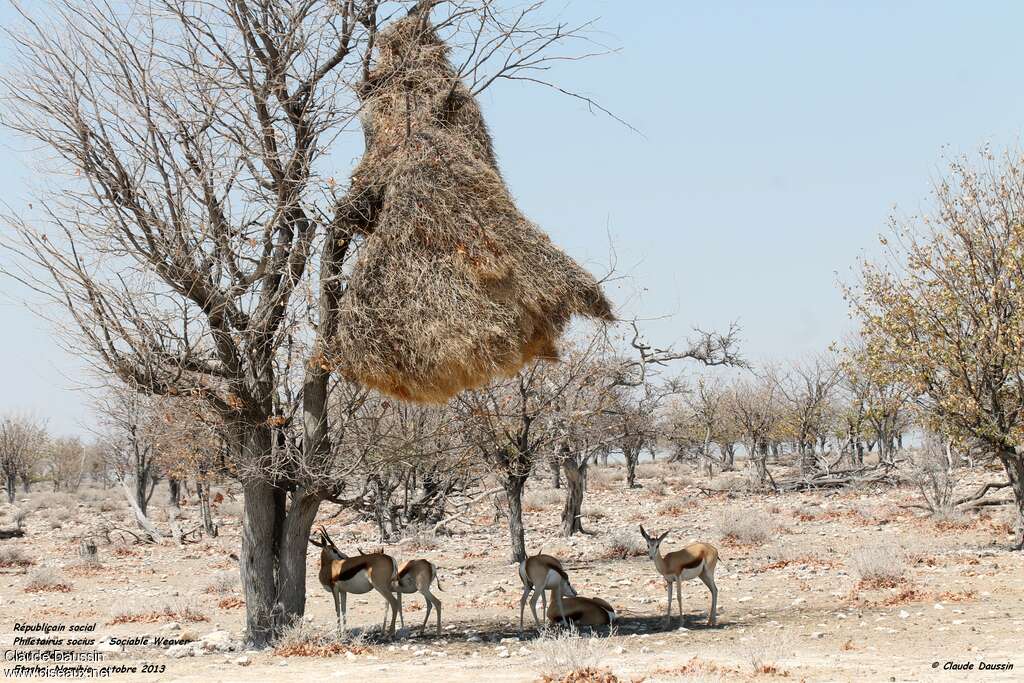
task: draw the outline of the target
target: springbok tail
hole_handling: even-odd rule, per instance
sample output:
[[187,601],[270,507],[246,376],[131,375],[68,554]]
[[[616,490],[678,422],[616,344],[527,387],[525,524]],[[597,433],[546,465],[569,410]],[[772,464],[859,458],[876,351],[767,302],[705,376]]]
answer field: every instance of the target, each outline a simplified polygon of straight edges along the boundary
[[443,592],[443,588],[441,586],[440,582],[439,573],[436,565],[432,565],[434,576],[435,582],[437,586],[438,590]]

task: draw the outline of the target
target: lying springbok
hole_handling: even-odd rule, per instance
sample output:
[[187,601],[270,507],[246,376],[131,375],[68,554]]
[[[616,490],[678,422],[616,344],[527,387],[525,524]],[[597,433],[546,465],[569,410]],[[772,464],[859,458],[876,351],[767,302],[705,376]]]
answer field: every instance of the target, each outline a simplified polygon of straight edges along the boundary
[[[400,602],[393,592],[397,577],[396,564],[393,558],[381,552],[377,552],[349,557],[340,551],[330,538],[325,528],[321,526],[319,530],[320,540],[309,538],[310,544],[321,548],[321,564],[318,577],[321,584],[334,598],[339,629],[344,633],[347,629],[347,593],[364,594],[374,589],[384,597],[391,611],[391,622],[387,633],[394,637],[396,622],[400,609]],[[388,618],[385,611],[385,625]]]
[[547,619],[552,625],[569,623],[574,626],[613,626],[616,619],[615,609],[608,603],[602,599],[577,596],[572,597],[566,596],[563,601],[565,611],[564,618],[559,613],[556,605],[552,602],[547,611]]
[[538,554],[528,558],[520,563],[519,572],[524,588],[520,603],[520,619],[519,630],[521,634],[524,627],[524,610],[528,599],[538,630],[542,626],[536,609],[538,597],[542,602],[542,611],[546,614],[548,609],[544,590],[550,590],[552,594],[552,606],[557,606],[560,614],[564,617],[563,596],[575,597],[576,593],[571,584],[567,574],[558,559],[544,554]]
[[675,583],[680,617],[683,618],[681,588],[681,583],[698,577],[711,591],[711,604],[707,624],[713,627],[716,623],[717,596],[718,592],[713,576],[719,557],[717,549],[709,544],[701,543],[694,543],[664,556],[660,554],[660,545],[669,533],[668,531],[657,537],[651,537],[640,524],[640,530],[647,543],[649,554],[659,572],[666,580],[668,595],[668,609],[665,619],[666,623],[671,623],[671,612],[673,585]]
[[436,609],[437,617],[437,634],[441,635],[441,601],[433,595],[430,589],[431,584],[436,582],[438,590],[443,590],[440,585],[436,566],[428,560],[422,559],[416,559],[405,562],[399,570],[396,583],[400,617],[403,630],[404,628],[404,616],[402,612],[402,594],[420,593],[424,597],[426,604],[426,614],[421,630],[421,634],[425,631],[431,612],[432,607]]

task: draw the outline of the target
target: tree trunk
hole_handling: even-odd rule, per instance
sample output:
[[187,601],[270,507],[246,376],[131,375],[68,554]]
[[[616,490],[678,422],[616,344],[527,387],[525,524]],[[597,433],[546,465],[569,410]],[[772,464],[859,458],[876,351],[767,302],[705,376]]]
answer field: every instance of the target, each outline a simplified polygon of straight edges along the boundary
[[508,509],[508,519],[512,551],[512,561],[518,563],[524,561],[527,556],[526,551],[525,538],[522,515],[522,494],[528,475],[519,475],[507,472],[503,485],[506,494]]
[[998,455],[1006,471],[1014,494],[1016,523],[1016,528],[1013,546],[1015,550],[1024,550],[1024,454],[1019,454],[1013,450],[1001,449]]
[[210,484],[197,479],[196,485],[204,531],[208,536],[213,537],[218,536],[218,528],[213,520],[210,502]]
[[573,457],[565,457],[563,461],[566,483],[566,491],[565,502],[561,517],[562,535],[568,538],[577,533],[583,532],[581,520],[581,510],[584,497],[584,484],[587,465],[585,461],[581,464]]
[[30,487],[31,481],[29,475],[25,474],[21,478],[23,488],[23,492],[27,494],[30,492]]
[[723,446],[723,462],[722,467],[723,471],[731,471],[735,469],[735,444],[728,443]]
[[[259,478],[243,482],[244,505],[240,561],[240,573],[246,604],[247,641],[256,648],[267,647],[279,636],[282,630],[303,616],[305,604],[306,554],[309,533],[322,498],[319,494],[300,487],[287,491]],[[250,449],[247,458],[271,453],[272,439],[270,431],[265,425],[247,426],[246,448]]]
[[552,471],[552,482],[555,489],[561,489],[561,470],[559,460],[559,458],[552,458],[549,463],[549,465]]
[[631,489],[640,487],[636,482],[636,470],[640,453],[640,449],[624,448],[623,451],[626,467],[626,479],[627,487]]
[[7,495],[8,503],[13,505],[15,503],[16,483],[16,475],[6,475],[5,488]]
[[170,505],[175,508],[180,508],[181,481],[173,477],[168,477],[168,486]]

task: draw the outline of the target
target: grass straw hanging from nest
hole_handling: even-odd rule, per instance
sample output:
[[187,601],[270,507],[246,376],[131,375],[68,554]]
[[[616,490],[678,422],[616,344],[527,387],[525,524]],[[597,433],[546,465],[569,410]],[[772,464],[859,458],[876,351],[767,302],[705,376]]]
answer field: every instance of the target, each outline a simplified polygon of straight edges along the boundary
[[512,375],[533,358],[557,358],[556,341],[574,314],[612,321],[612,311],[596,280],[517,210],[496,166],[491,140],[478,105],[449,62],[447,49],[432,26],[417,14],[395,22],[378,37],[379,59],[362,94],[367,150],[353,174],[349,196],[368,198],[372,215],[364,230],[367,236],[342,299],[336,342],[328,352],[329,361],[347,377],[402,399],[441,403],[463,389],[477,387],[498,376]]

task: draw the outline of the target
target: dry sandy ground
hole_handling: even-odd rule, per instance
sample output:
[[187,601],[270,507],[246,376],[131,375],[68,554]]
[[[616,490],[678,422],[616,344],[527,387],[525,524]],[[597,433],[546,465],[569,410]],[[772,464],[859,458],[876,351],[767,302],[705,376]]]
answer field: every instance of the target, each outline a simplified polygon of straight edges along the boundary
[[[641,489],[624,490],[618,468],[594,470],[584,510],[589,534],[567,541],[557,535],[558,493],[537,486],[526,495],[536,509],[527,513],[528,547],[562,557],[580,594],[602,596],[618,608],[621,620],[617,635],[576,643],[584,662],[611,670],[621,681],[733,680],[886,681],[1022,680],[1024,671],[1024,557],[1006,550],[1010,537],[1006,509],[971,517],[965,523],[939,524],[903,506],[917,501],[913,490],[885,488],[764,496],[741,493],[701,493],[682,466],[643,466]],[[470,681],[535,681],[551,666],[550,641],[538,641],[531,629],[521,641],[515,634],[520,584],[514,565],[509,565],[505,526],[493,522],[494,507],[485,502],[447,537],[413,539],[386,549],[400,559],[425,556],[440,565],[445,631],[443,637],[405,632],[390,644],[374,636],[332,657],[283,657],[279,653],[236,651],[173,659],[161,648],[128,647],[124,654],[107,653],[107,662],[165,665],[165,673],[118,676],[116,680],[245,681],[279,680]],[[155,635],[194,638],[222,629],[240,637],[244,617],[230,553],[237,549],[238,521],[227,522],[220,537],[183,547],[100,545],[100,568],[76,567],[78,539],[94,527],[99,492],[84,504],[40,492],[27,497],[22,506],[44,505],[28,516],[28,538],[0,542],[0,548],[20,548],[34,565],[0,567],[0,641],[6,650],[13,641],[15,622],[98,623],[96,637]],[[684,586],[684,622],[664,627],[665,587],[649,558],[603,559],[616,536],[640,539],[637,524],[669,531],[668,550],[697,539],[716,544],[730,573],[719,570],[719,626],[705,627],[708,593],[697,580]],[[896,579],[881,587],[859,584],[858,557],[878,558],[878,547],[896,548],[906,562]],[[333,602],[316,582],[317,551],[309,548],[307,619],[318,629],[333,624]],[[349,514],[324,505],[322,517],[342,548],[374,544],[369,524],[343,524]],[[384,602],[375,594],[349,598],[349,625],[357,630],[379,628]],[[30,581],[42,569],[70,584],[70,592],[25,592]],[[768,539],[744,544],[723,536],[724,517],[739,516],[724,529],[746,526],[767,532]],[[407,625],[418,625],[424,614],[420,596],[405,597]],[[980,662],[1013,662],[1015,671],[977,671]],[[965,492],[1000,473],[976,472],[964,484]],[[975,664],[973,672],[942,670],[946,661]],[[9,526],[11,507],[0,507],[0,526]],[[732,475],[722,475],[712,485],[726,488]],[[238,509],[229,499],[221,508],[222,515]],[[102,513],[112,520],[124,513],[118,509]],[[119,617],[154,622],[115,623]]]

